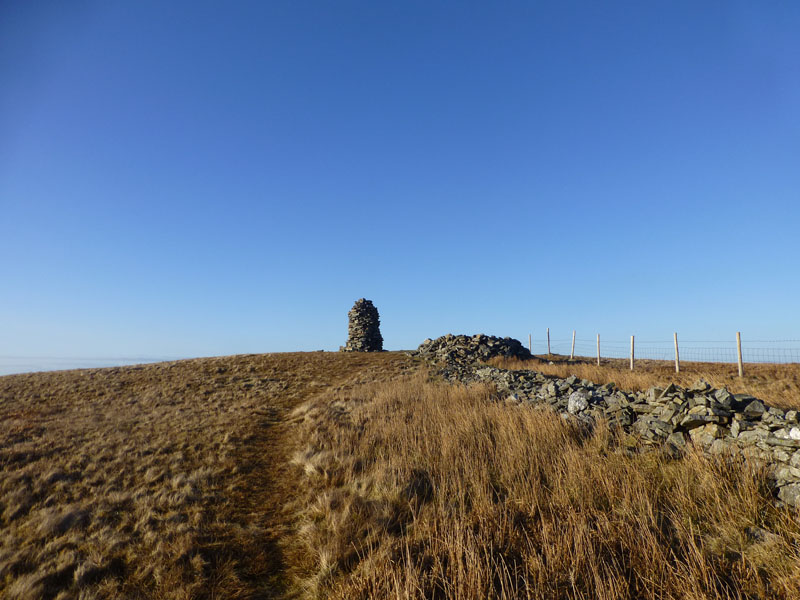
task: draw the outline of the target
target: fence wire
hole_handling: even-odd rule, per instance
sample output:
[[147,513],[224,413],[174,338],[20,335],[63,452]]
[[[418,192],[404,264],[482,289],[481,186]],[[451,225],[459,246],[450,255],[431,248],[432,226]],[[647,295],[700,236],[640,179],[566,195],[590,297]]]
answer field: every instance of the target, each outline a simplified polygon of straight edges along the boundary
[[[775,363],[779,364],[800,363],[800,340],[758,340],[748,341],[742,340],[743,363]],[[736,363],[738,359],[736,342],[716,340],[679,340],[679,353],[681,361],[694,362],[725,362]],[[667,360],[672,361],[675,357],[673,340],[635,340],[634,354],[636,359]],[[601,336],[600,345],[601,358],[613,358],[626,359],[630,357],[630,340],[603,340]],[[585,357],[597,357],[596,339],[575,338],[575,355]],[[572,339],[551,338],[550,347],[553,354],[570,356]],[[547,345],[546,338],[533,338],[533,355],[542,355],[547,353]]]

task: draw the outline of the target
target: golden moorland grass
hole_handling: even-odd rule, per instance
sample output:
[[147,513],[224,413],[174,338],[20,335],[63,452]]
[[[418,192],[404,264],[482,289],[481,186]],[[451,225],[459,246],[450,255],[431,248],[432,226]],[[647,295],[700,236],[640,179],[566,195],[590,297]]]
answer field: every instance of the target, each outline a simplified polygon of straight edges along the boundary
[[390,378],[414,366],[404,354],[290,353],[212,358],[128,367],[0,376],[0,596],[5,599],[136,598],[171,599],[276,597],[285,590],[280,540],[284,533],[283,505],[291,498],[294,483],[287,470],[290,439],[283,419],[289,409],[324,390],[343,389],[377,379]]
[[653,386],[666,386],[671,382],[688,388],[699,379],[704,379],[717,388],[727,387],[732,393],[747,393],[759,398],[776,407],[787,409],[800,409],[800,364],[745,364],[745,377],[739,378],[737,364],[681,361],[681,374],[675,374],[674,361],[636,360],[634,372],[630,370],[628,359],[602,359],[599,368],[592,358],[578,357],[572,362],[565,356],[553,355],[539,357],[526,361],[515,359],[496,358],[489,362],[496,366],[509,369],[529,369],[560,377],[572,375],[601,384],[613,382],[621,389],[631,391],[641,391]]
[[156,599],[233,598],[717,598],[795,598],[800,587],[800,522],[797,511],[775,508],[765,473],[735,460],[708,460],[694,453],[679,462],[654,453],[632,453],[629,439],[612,435],[602,424],[591,435],[563,421],[544,407],[514,407],[493,401],[492,388],[451,386],[429,380],[419,363],[402,354],[291,353],[211,358],[143,366],[17,375],[0,379],[0,598],[133,598]]
[[361,387],[344,393],[329,393],[294,410],[305,444],[293,459],[305,475],[306,491],[290,557],[307,597],[352,599],[357,598],[464,599],[497,598],[697,599],[704,598],[798,598],[800,588],[800,522],[795,511],[774,508],[765,473],[734,459],[709,460],[693,452],[680,461],[656,453],[632,453],[602,425],[591,434],[569,424],[545,407],[513,407],[493,401],[491,388],[435,385],[419,377],[407,381]]

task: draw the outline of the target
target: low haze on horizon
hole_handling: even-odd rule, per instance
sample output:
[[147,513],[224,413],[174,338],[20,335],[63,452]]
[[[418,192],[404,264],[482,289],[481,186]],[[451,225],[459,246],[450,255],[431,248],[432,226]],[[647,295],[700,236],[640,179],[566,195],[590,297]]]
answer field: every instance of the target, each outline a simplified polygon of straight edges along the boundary
[[800,170],[800,4],[789,2],[512,2],[508,3],[380,2],[28,2],[11,0],[0,5],[0,269],[0,374],[27,360],[169,358],[337,348],[347,340],[347,312],[359,297],[371,298],[380,312],[386,349],[406,349],[447,332],[542,338],[547,326],[561,340],[575,329],[582,338],[671,340],[673,330],[689,340],[732,340],[737,330],[755,340],[798,340]]

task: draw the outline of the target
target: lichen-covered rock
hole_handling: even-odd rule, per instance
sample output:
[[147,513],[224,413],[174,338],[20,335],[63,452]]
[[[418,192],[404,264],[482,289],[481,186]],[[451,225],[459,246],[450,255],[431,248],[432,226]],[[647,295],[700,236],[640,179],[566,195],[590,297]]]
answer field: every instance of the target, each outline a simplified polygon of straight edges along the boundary
[[569,396],[567,408],[568,412],[572,414],[577,414],[585,410],[589,407],[589,399],[591,398],[591,394],[584,390],[579,390],[574,392]]
[[788,505],[800,508],[800,484],[789,484],[778,489],[778,498]]

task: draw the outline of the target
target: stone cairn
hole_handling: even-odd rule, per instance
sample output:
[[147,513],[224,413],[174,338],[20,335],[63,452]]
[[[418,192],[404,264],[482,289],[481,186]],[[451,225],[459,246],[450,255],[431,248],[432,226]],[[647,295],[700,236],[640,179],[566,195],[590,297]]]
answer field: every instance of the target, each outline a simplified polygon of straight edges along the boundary
[[349,311],[348,340],[345,346],[339,348],[341,352],[378,352],[383,350],[383,339],[379,330],[380,320],[377,308],[373,305],[372,301],[362,298],[355,302],[353,308]]
[[562,378],[542,374],[534,370],[508,370],[484,364],[486,360],[498,356],[529,358],[529,354],[519,341],[508,338],[501,339],[483,335],[469,336],[448,335],[434,340],[425,340],[416,351],[408,353],[434,364],[443,379],[462,384],[480,382],[494,384],[502,401],[511,406],[548,405],[563,417],[591,427],[598,420],[603,420],[613,429],[621,429],[639,438],[640,450],[658,449],[671,458],[680,458],[691,445],[710,455],[743,457],[750,464],[767,467],[778,503],[800,508],[800,412],[780,409],[747,394],[734,394],[725,389],[715,389],[702,379],[687,389],[671,383],[664,388],[655,387],[639,392],[624,391],[611,383],[600,385],[573,376]]
[[436,360],[458,364],[464,363],[468,366],[476,361],[485,361],[498,356],[526,360],[533,358],[528,349],[523,346],[518,340],[508,337],[502,338],[480,334],[472,336],[447,334],[434,340],[427,339],[421,344],[416,352],[422,357],[431,360]]

